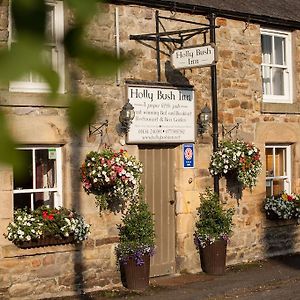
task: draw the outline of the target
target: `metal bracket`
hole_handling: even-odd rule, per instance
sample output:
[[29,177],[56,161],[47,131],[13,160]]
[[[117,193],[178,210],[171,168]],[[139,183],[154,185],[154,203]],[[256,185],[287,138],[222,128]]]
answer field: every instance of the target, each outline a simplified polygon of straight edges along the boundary
[[223,124],[222,125],[222,136],[223,140],[228,134],[231,138],[231,134],[234,129],[236,129],[236,131],[239,129],[240,123],[237,123],[235,126],[228,130],[225,128]]
[[[170,57],[170,54],[165,52],[160,49],[160,43],[162,43],[168,48],[170,52],[175,49],[182,48],[185,42],[192,38],[196,35],[203,34],[203,38],[204,42],[203,44],[207,44],[207,33],[211,30],[219,27],[219,26],[190,21],[177,18],[173,18],[160,16],[158,10],[155,13],[155,18],[156,32],[152,33],[135,35],[129,35],[130,40],[135,40],[140,42],[144,45],[156,50],[157,70],[157,81],[160,82],[161,80],[161,69],[160,54],[162,53]],[[164,25],[161,20],[174,21],[198,26],[190,29],[179,30],[167,31]],[[156,42],[155,47],[150,44],[144,43],[144,41],[152,41]],[[164,31],[160,32],[161,27]],[[169,42],[172,46],[168,45]]]
[[102,136],[103,134],[103,130],[101,129],[105,126],[106,127],[108,127],[108,120],[105,120],[101,125],[93,124],[89,124],[89,137],[94,134],[100,134]]

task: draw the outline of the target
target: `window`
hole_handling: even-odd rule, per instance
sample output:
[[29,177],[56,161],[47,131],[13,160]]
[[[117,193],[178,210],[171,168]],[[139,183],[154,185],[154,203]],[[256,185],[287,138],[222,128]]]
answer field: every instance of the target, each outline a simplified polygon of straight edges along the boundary
[[62,178],[61,151],[60,147],[26,147],[17,149],[21,151],[26,161],[26,170],[24,174],[18,176],[14,171],[13,190],[14,209],[23,208],[27,207],[33,210],[42,205],[46,205],[50,207],[57,207],[62,205]]
[[268,145],[265,150],[266,158],[266,195],[268,196],[277,195],[283,192],[291,193],[291,146],[287,145]]
[[[51,62],[54,70],[59,74],[60,78],[60,83],[59,92],[64,92],[64,49],[60,42],[63,36],[64,29],[63,6],[62,1],[54,1],[52,2],[47,2],[47,27],[46,29],[48,41],[45,47],[44,56],[45,60]],[[48,92],[49,88],[42,78],[36,74],[31,72],[25,76],[17,81],[10,82],[9,90],[15,92]],[[12,22],[10,20],[10,45],[16,42],[14,30]]]
[[292,83],[291,60],[291,33],[264,29],[262,29],[261,32],[262,60],[262,71],[263,93],[263,98],[264,102],[292,103]]

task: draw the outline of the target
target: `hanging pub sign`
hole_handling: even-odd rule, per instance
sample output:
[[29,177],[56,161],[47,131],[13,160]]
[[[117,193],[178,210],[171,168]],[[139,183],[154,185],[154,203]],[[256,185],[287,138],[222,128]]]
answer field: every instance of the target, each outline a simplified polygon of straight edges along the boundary
[[187,48],[176,49],[171,55],[171,62],[172,66],[176,69],[182,69],[187,68],[202,67],[209,66],[217,62],[216,55],[216,50],[214,44],[209,44],[207,45],[195,46]]
[[190,87],[177,87],[128,84],[127,91],[128,101],[134,106],[135,115],[127,135],[127,143],[136,144],[163,143],[182,143],[195,141],[195,111],[194,90]]

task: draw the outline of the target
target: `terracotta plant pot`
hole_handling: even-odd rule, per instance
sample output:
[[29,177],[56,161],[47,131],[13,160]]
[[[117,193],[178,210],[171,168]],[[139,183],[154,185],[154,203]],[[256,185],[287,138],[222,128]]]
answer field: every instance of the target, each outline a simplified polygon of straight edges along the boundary
[[226,265],[226,257],[227,243],[224,239],[220,239],[211,244],[206,246],[205,248],[200,247],[200,253],[201,267],[204,272],[208,274],[215,275],[222,275],[225,273]]
[[132,257],[125,263],[120,264],[121,278],[123,286],[129,289],[136,290],[143,290],[149,287],[150,267],[150,255],[145,255],[143,256],[144,264],[140,266],[137,266],[135,261]]

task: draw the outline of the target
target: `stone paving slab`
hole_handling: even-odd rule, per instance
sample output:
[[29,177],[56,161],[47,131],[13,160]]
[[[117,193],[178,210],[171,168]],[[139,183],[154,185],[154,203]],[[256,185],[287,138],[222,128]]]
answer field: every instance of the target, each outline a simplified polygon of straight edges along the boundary
[[259,299],[282,300],[287,300],[291,299],[296,300],[300,300],[300,253],[298,254],[278,257],[262,261],[250,263],[234,266],[227,268],[225,276],[218,276],[206,275],[205,273],[195,274],[183,274],[175,276],[171,276],[152,278],[150,282],[150,288],[142,292],[129,291],[124,288],[115,289],[115,290],[88,293],[80,296],[65,297],[59,299],[90,299],[105,300],[110,299],[119,300],[123,299],[142,300],[156,300],[160,299],[167,300],[203,300],[207,299],[212,300],[231,299],[254,300]]

